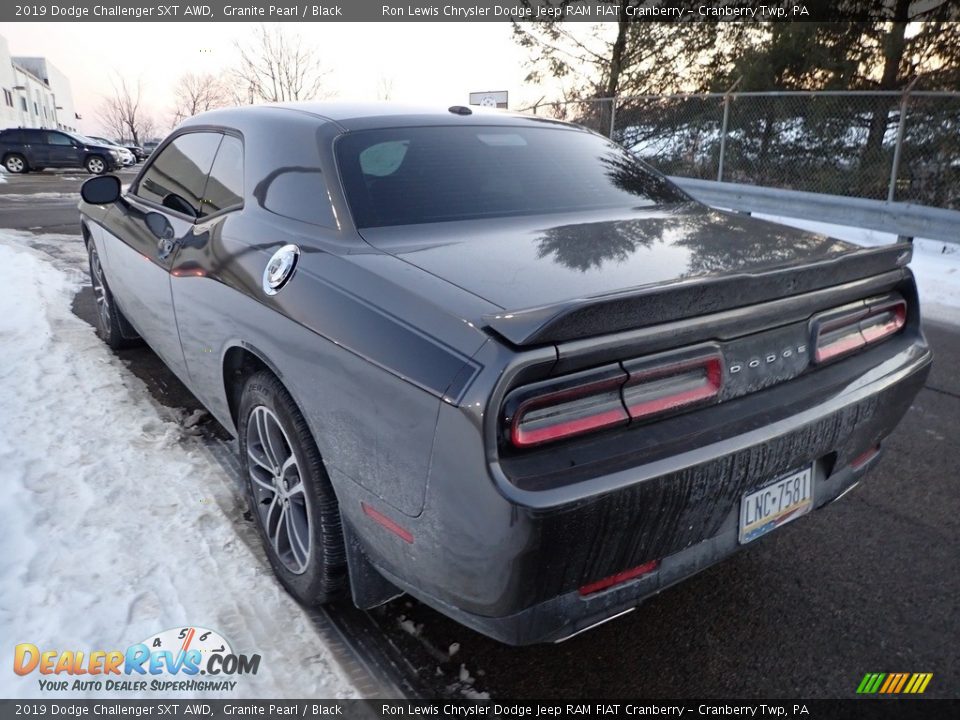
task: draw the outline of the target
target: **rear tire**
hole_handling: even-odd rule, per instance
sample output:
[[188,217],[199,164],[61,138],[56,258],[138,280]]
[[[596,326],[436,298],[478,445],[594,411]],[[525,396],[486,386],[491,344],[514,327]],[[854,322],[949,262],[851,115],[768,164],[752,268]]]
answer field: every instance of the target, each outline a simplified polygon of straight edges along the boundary
[[107,164],[103,157],[96,155],[92,155],[86,159],[85,166],[88,172],[95,175],[103,175],[107,170]]
[[112,349],[116,350],[136,344],[138,340],[125,338],[122,332],[122,327],[127,324],[121,312],[117,307],[106,280],[94,242],[90,240],[87,245],[91,282],[96,301],[97,309],[96,331],[98,336]]
[[238,414],[240,454],[251,512],[260,533],[268,559],[281,584],[301,603],[313,607],[346,597],[349,588],[344,543],[338,503],[315,442],[305,420],[288,392],[271,372],[261,371],[249,377],[244,384]]
[[10,153],[4,159],[4,165],[8,172],[15,174],[22,174],[28,172],[29,167],[24,156],[17,153]]

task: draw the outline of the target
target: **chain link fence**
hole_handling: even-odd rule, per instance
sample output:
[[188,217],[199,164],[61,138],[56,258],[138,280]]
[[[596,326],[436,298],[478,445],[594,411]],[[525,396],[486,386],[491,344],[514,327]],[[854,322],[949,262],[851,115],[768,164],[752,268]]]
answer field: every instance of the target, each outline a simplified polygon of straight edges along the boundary
[[960,93],[936,92],[757,92],[616,97],[563,103],[541,104],[529,110],[539,115],[576,122],[608,136],[628,148],[666,174],[855,197],[917,203],[934,207],[960,209]]

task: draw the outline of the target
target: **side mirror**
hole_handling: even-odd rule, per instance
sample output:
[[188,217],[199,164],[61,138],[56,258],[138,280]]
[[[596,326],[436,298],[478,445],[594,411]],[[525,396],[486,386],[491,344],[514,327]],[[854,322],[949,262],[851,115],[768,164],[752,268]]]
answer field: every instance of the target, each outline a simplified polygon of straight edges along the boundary
[[117,177],[110,175],[101,175],[85,181],[81,187],[81,196],[85,203],[102,205],[115,203],[120,198],[121,192],[121,185],[120,181]]

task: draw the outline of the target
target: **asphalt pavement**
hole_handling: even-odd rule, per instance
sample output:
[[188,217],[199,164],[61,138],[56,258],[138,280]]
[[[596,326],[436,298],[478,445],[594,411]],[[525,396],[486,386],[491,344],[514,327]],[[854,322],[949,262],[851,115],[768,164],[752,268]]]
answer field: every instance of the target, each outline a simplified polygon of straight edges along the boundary
[[[541,698],[848,697],[867,672],[933,672],[926,696],[960,697],[960,364],[960,326],[928,323],[925,330],[936,355],[931,375],[904,420],[884,445],[884,457],[860,486],[837,503],[778,530],[724,562],[650,600],[629,615],[558,645],[510,648],[476,634],[406,597],[366,614],[402,667],[429,693],[452,695],[484,691],[494,698]],[[0,186],[0,227],[44,233],[78,233],[76,198],[82,173],[45,173],[7,178]],[[126,350],[120,354],[162,403],[191,410],[200,405],[147,348]],[[77,314],[92,322],[92,304],[87,290],[74,302]],[[211,419],[204,427],[211,439],[225,436]],[[20,196],[38,194],[34,203]]]

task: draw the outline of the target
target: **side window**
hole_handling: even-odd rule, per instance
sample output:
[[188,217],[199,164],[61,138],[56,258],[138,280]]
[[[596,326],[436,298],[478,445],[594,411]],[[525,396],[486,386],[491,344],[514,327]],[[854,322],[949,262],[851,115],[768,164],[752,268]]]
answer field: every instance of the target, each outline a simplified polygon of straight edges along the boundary
[[206,216],[227,208],[239,205],[243,202],[243,142],[234,136],[224,135],[210,172],[203,198],[200,215]]
[[41,144],[45,143],[45,134],[39,130],[25,129],[21,130],[22,136],[22,143]]
[[333,228],[337,226],[324,176],[320,170],[307,167],[290,167],[279,169],[269,177],[262,200],[263,206],[269,211],[282,216],[319,226]]
[[71,139],[67,136],[61,133],[53,132],[46,132],[47,140],[47,144],[56,145],[64,145],[68,146],[72,145]]
[[211,166],[222,136],[218,133],[196,132],[179,136],[164,148],[146,170],[134,193],[143,199],[154,202],[172,210],[196,217],[200,216],[204,189]]

